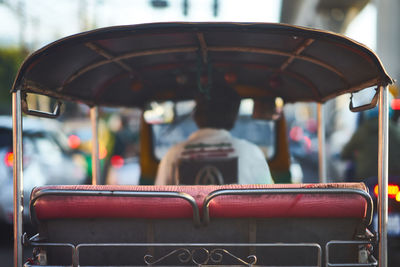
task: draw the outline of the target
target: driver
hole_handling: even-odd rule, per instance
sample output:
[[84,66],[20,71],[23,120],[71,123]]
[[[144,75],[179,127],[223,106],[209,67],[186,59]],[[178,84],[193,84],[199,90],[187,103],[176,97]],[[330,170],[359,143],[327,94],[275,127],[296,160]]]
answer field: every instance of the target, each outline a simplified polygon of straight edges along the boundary
[[263,153],[259,147],[245,140],[233,137],[229,132],[233,127],[238,114],[241,99],[237,92],[232,88],[224,86],[225,87],[213,88],[209,88],[209,94],[200,94],[196,99],[196,106],[194,112],[194,119],[199,129],[191,134],[187,140],[172,147],[163,158],[159,165],[155,185],[164,185],[179,184],[177,172],[177,167],[179,160],[183,157],[187,156],[187,150],[193,147],[200,147],[205,148],[199,150],[197,155],[190,154],[191,157],[206,157],[205,151],[209,151],[213,155],[218,154],[211,152],[221,152],[221,146],[224,148],[219,156],[228,157],[237,157],[238,167],[238,184],[272,184],[273,182],[267,162]]

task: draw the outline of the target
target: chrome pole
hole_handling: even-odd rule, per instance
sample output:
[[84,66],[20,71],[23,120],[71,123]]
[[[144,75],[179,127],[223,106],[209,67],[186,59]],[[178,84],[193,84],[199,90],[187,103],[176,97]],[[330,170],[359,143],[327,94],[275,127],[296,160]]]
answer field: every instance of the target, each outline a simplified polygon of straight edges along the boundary
[[90,114],[92,130],[92,184],[95,185],[99,184],[100,168],[99,155],[99,151],[98,130],[98,108],[96,107],[91,107],[90,110]]
[[326,171],[325,152],[325,141],[324,112],[323,107],[324,107],[322,103],[318,103],[317,105],[318,127],[318,150],[319,174],[319,182],[322,183],[326,183],[327,181]]
[[379,267],[387,267],[388,262],[387,259],[387,235],[388,213],[388,143],[389,132],[388,125],[388,86],[380,86],[379,111],[379,131],[378,154],[378,202],[378,221],[379,243]]
[[14,267],[22,267],[23,250],[22,246],[23,218],[23,172],[22,160],[23,156],[22,152],[22,122],[21,99],[21,92],[22,91],[18,90],[12,93],[12,110],[13,132],[13,156],[14,154],[13,163],[13,194],[14,198],[13,209],[13,218],[14,240]]

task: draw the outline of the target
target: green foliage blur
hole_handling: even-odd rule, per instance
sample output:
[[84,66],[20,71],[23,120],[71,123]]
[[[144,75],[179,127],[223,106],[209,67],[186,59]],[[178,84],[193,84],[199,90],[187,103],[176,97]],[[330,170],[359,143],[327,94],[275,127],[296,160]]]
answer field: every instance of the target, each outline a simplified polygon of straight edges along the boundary
[[10,91],[19,68],[24,59],[28,54],[25,50],[18,48],[0,48],[0,114],[11,114],[11,95]]

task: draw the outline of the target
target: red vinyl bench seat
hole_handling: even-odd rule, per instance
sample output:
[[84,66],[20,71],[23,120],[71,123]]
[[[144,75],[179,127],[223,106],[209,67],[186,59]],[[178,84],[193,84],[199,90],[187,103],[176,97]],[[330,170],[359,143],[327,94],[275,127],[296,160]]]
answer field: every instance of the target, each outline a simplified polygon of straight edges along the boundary
[[[45,249],[49,265],[54,266],[71,266],[71,247],[57,247],[61,244],[71,244],[77,248],[81,246],[79,252],[80,263],[84,266],[122,266],[143,265],[143,255],[167,255],[176,249],[173,244],[227,244],[225,248],[231,253],[245,259],[249,256],[249,249],[256,251],[259,262],[268,262],[270,266],[284,265],[289,266],[299,265],[312,266],[318,257],[323,261],[324,255],[318,255],[316,247],[324,248],[330,240],[353,240],[366,235],[366,226],[370,222],[372,205],[364,183],[341,183],[335,184],[235,185],[209,186],[115,186],[108,185],[45,186],[34,189],[31,196],[31,217],[38,230],[38,240],[51,245],[39,246]],[[357,262],[359,244],[331,249],[330,259],[336,262]],[[263,244],[311,244],[311,247],[251,247],[254,243]],[[242,247],[228,247],[232,244],[250,244]],[[152,243],[166,245],[159,247],[150,247]],[[237,263],[228,259],[225,266]],[[170,265],[167,258],[166,265],[176,266],[172,259]],[[139,247],[132,247],[131,244],[143,244]],[[101,244],[111,244],[110,248]],[[121,243],[123,247],[113,247]]]
[[[124,186],[106,185],[46,186],[35,188],[31,196],[31,212],[37,220],[68,218],[142,218],[151,219],[190,218],[194,216],[195,208],[200,215],[208,208],[209,218],[236,218],[244,217],[263,218],[286,217],[316,217],[329,218],[352,217],[364,219],[370,222],[371,213],[368,200],[363,194],[368,195],[364,183],[332,183],[330,184],[287,184],[265,185],[233,185],[211,186]],[[186,199],[169,197],[168,198],[153,196],[141,197],[121,196],[112,192],[181,192],[192,196],[197,205],[193,206]],[[219,190],[233,191],[234,194],[215,196],[205,205],[207,196]],[[318,189],[327,190],[351,190],[347,193],[314,193]],[[236,195],[235,191],[253,190],[255,194]],[[302,193],[291,193],[290,190],[298,190],[296,189],[306,190]],[[87,192],[93,192],[95,195],[88,195]],[[257,193],[257,190],[262,190],[262,193]]]

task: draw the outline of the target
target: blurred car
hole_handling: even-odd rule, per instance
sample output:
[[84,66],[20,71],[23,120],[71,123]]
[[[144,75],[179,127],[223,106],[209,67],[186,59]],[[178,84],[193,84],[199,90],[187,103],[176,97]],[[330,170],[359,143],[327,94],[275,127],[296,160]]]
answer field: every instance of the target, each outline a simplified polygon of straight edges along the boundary
[[[86,163],[87,169],[87,176],[92,177],[92,131],[90,121],[86,120],[71,120],[65,123],[65,128],[68,136],[67,139],[68,146],[72,151],[76,151],[82,154]],[[100,179],[100,184],[104,184],[106,179],[106,175],[108,171],[110,158],[111,158],[111,153],[113,149],[115,140],[112,133],[103,120],[99,120],[99,145],[100,171],[101,174]]]
[[125,158],[119,155],[114,155],[111,157],[110,164],[111,162],[108,172],[106,184],[117,185],[136,185],[140,184],[140,167],[139,158],[135,157]]
[[[24,181],[23,187],[24,203],[24,216],[28,217],[29,209],[29,194],[34,186],[51,184],[55,185],[60,184],[80,184],[85,183],[87,177],[85,167],[85,162],[83,156],[71,150],[68,146],[67,138],[61,130],[61,126],[58,122],[53,121],[29,118],[23,118],[23,159]],[[0,158],[3,159],[0,163],[0,220],[11,224],[13,220],[13,177],[12,118],[9,116],[0,116]]]
[[[400,249],[400,176],[388,176],[388,210],[387,233],[387,242],[389,258],[388,266],[397,266],[400,261],[400,254],[398,253]],[[378,198],[378,177],[369,177],[363,181],[367,185],[370,194],[372,198],[374,207],[372,224],[369,226],[370,230],[374,233],[379,233],[378,222],[378,214],[377,210],[378,204],[377,198]],[[373,255],[378,256],[378,252],[376,248]]]
[[[388,195],[388,225],[387,230],[389,241],[395,240],[398,249],[400,246],[400,176],[389,176]],[[374,201],[374,206],[377,207],[378,187],[378,177],[370,177],[364,181],[368,188],[373,201]],[[378,215],[375,209],[374,213],[372,226],[374,231],[378,232]]]

